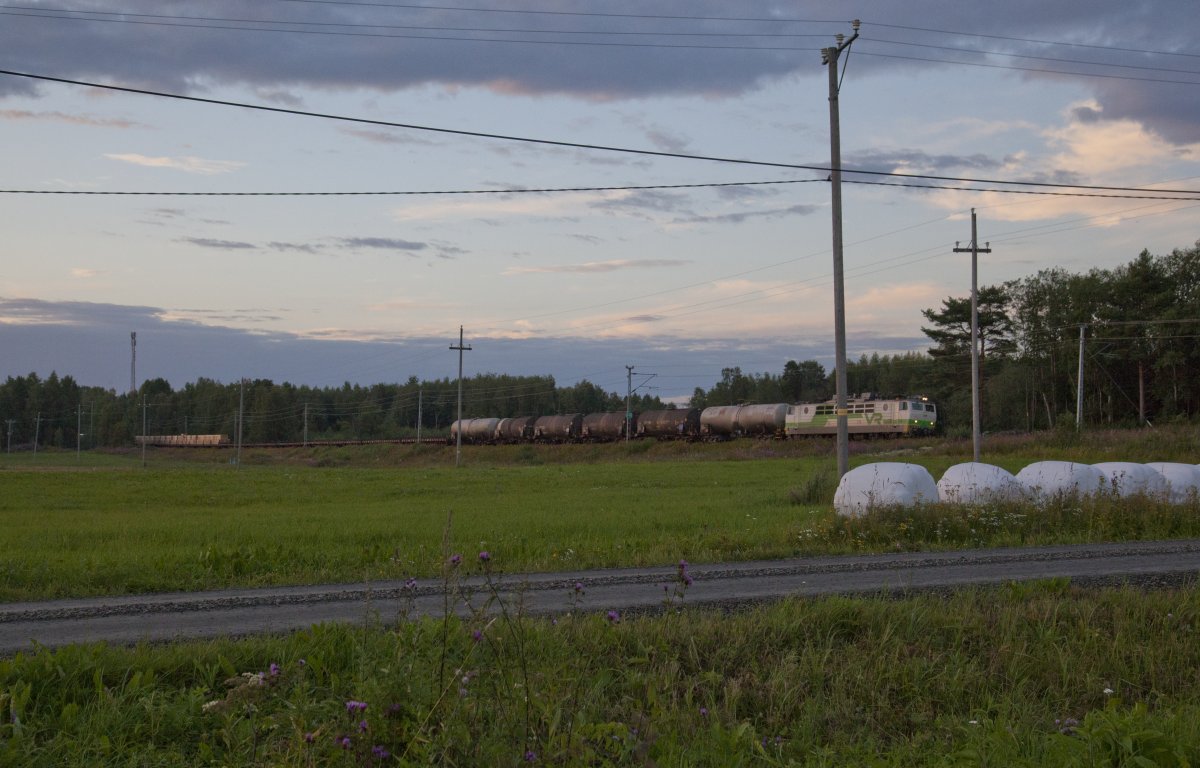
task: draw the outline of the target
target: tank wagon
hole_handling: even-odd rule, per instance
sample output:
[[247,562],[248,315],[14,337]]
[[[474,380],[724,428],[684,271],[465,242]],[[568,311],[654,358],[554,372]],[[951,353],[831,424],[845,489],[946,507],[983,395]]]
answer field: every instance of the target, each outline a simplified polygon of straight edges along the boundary
[[494,443],[497,428],[501,420],[496,418],[476,418],[474,419],[464,419],[460,422],[456,420],[451,426],[449,440],[450,444],[457,442],[460,430],[462,442],[472,444]]
[[532,439],[536,442],[551,442],[556,443],[573,441],[580,438],[582,432],[583,414],[570,414],[538,417],[534,423]]
[[180,434],[178,435],[151,435],[135,437],[136,444],[141,445],[167,447],[216,447],[229,445],[231,441],[229,437],[223,434]]
[[581,429],[581,438],[586,441],[593,442],[608,442],[625,439],[627,422],[630,429],[630,436],[637,434],[638,415],[634,414],[627,420],[625,413],[618,412],[588,414],[583,417]]
[[707,439],[719,440],[742,436],[773,437],[785,437],[787,404],[765,404],[761,405],[729,406],[717,406],[704,409],[700,416],[700,434]]
[[533,438],[533,428],[537,417],[526,416],[500,419],[494,434],[494,441],[498,443],[516,443],[528,441]]
[[[937,418],[936,406],[923,398],[880,399],[872,395],[861,395],[847,401],[848,432],[852,435],[877,436],[896,436],[932,434],[936,428]],[[836,401],[828,401],[820,404],[803,404],[788,406],[786,418],[786,433],[788,437],[800,437],[808,435],[835,435],[837,431]]]
[[671,410],[646,411],[639,416],[636,434],[640,437],[653,437],[661,440],[672,439],[693,439],[700,436],[700,409],[676,409]]

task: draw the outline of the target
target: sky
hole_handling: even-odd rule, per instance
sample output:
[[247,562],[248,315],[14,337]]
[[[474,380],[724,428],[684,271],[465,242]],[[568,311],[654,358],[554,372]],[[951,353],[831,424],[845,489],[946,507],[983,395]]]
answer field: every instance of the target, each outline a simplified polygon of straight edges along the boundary
[[[829,77],[820,53],[861,19],[859,35],[838,59],[846,315],[849,356],[927,349],[921,310],[970,292],[970,270],[971,210],[978,212],[979,284],[989,285],[1057,266],[1071,271],[1116,267],[1146,250],[1161,255],[1197,242],[1200,194],[1156,193],[1174,200],[1079,195],[1147,195],[1078,186],[1200,191],[1200,26],[1192,0],[1003,3],[728,0],[485,0],[426,2],[303,0],[27,0],[0,8],[0,363],[0,377],[52,373],[123,392],[135,381],[260,378],[317,386],[456,377],[459,327],[465,336],[464,373],[552,374],[562,386],[584,379],[624,393],[628,365],[653,377],[654,395],[675,400],[718,381],[723,367],[778,374],[787,360],[817,359],[832,369],[834,336]],[[130,332],[137,332],[136,369],[132,371]],[[1005,180],[1074,186],[1009,186]]]

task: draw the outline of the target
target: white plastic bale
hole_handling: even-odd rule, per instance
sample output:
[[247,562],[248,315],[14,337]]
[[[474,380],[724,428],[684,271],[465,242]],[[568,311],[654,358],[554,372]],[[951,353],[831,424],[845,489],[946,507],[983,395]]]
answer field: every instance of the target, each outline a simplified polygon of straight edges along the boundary
[[1024,495],[1024,487],[1010,472],[994,465],[976,462],[966,462],[949,467],[937,483],[938,495],[941,501],[948,503],[979,504],[1020,500]]
[[1089,495],[1097,492],[1104,482],[1104,474],[1098,469],[1090,465],[1063,461],[1042,461],[1028,465],[1017,473],[1016,478],[1026,489],[1027,493],[1036,500],[1046,500],[1061,495]]
[[1166,498],[1172,503],[1182,503],[1188,501],[1193,495],[1200,494],[1200,469],[1196,465],[1170,462],[1157,462],[1144,465],[1162,475],[1167,485]]
[[1114,492],[1121,497],[1128,497],[1140,494],[1149,496],[1162,497],[1167,494],[1167,485],[1165,479],[1155,470],[1143,464],[1131,462],[1104,462],[1092,465],[1103,473],[1105,480],[1105,488]]
[[846,516],[857,516],[865,514],[873,507],[898,505],[908,507],[922,502],[926,503],[938,501],[938,490],[933,478],[925,468],[919,465],[904,463],[875,463],[861,466],[851,470],[842,477],[834,496],[834,506],[837,513]]

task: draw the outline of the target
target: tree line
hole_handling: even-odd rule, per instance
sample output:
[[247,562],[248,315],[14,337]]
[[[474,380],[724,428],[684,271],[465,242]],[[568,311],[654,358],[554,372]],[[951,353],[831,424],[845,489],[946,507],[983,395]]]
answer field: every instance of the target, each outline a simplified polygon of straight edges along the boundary
[[[1080,337],[1083,333],[1083,417],[1086,424],[1129,425],[1191,419],[1200,414],[1200,242],[1159,257],[1145,251],[1123,266],[1075,273],[1059,268],[1044,269],[1031,276],[981,288],[977,291],[982,429],[1031,431],[1074,423],[1079,382]],[[887,396],[926,396],[938,404],[941,425],[952,432],[969,432],[971,420],[970,296],[945,298],[940,307],[924,309],[924,332],[932,344],[927,352],[865,356],[846,363],[849,394],[874,392]],[[709,389],[696,388],[690,403],[694,407],[744,403],[813,402],[833,397],[835,374],[813,360],[787,362],[780,374],[744,374],[739,367],[722,369],[722,379]]]
[[[1157,257],[1145,251],[1126,265],[1076,274],[1057,267],[977,291],[983,430],[1033,430],[1073,423],[1079,377],[1080,332],[1084,335],[1083,398],[1085,424],[1131,425],[1195,418],[1200,410],[1200,240],[1194,247]],[[412,437],[419,427],[430,435],[445,434],[457,413],[458,382],[453,379],[317,388],[259,379],[225,384],[202,378],[175,391],[163,378],[145,381],[135,394],[79,385],[70,377],[30,375],[8,378],[0,387],[0,412],[7,447],[55,446],[63,448],[130,445],[139,434],[225,434],[235,439],[239,409],[243,412],[242,439],[247,443]],[[941,426],[953,433],[969,432],[971,418],[970,297],[947,297],[939,307],[923,309],[929,351],[865,356],[846,363],[848,392],[927,397],[938,404]],[[463,381],[463,414],[470,417],[625,411],[624,397],[587,381],[560,388],[552,376],[511,376],[487,372]],[[780,373],[745,374],[739,367],[724,368],[711,389],[696,387],[688,405],[697,408],[732,404],[824,401],[834,396],[835,373],[814,360],[789,360]],[[667,408],[657,396],[633,395],[633,411]]]
[[[235,441],[239,411],[242,415],[242,440],[246,443],[392,439],[416,436],[419,420],[423,436],[445,435],[458,413],[458,381],[451,378],[423,382],[414,377],[401,384],[350,385],[320,388],[257,379],[226,384],[203,378],[175,390],[161,377],[145,381],[136,392],[126,393],[80,385],[71,377],[53,373],[44,379],[34,374],[8,378],[0,387],[0,418],[5,419],[5,449],[29,449],[35,445],[65,448],[130,446],[138,435],[223,434]],[[587,381],[560,388],[552,376],[515,376],[487,373],[463,380],[463,417],[504,417],[576,412],[625,411],[625,398]],[[632,408],[642,410],[666,407],[657,396],[633,395]]]

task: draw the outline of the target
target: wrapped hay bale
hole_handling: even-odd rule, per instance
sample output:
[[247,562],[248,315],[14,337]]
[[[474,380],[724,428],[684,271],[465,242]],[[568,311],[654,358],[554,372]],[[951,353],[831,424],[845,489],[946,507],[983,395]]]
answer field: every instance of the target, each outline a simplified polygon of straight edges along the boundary
[[949,467],[937,483],[938,495],[941,501],[949,503],[980,504],[1021,500],[1024,495],[1024,487],[1012,474],[1000,467],[990,464],[975,462],[966,462]]
[[1064,495],[1088,495],[1096,493],[1104,481],[1104,473],[1090,465],[1063,461],[1042,461],[1028,465],[1017,473],[1016,478],[1026,489],[1031,498],[1041,501]]
[[1092,465],[1103,473],[1106,487],[1122,498],[1141,494],[1160,497],[1166,495],[1167,487],[1164,478],[1156,471],[1146,465],[1130,462],[1105,462]]
[[1187,501],[1193,496],[1200,493],[1200,469],[1196,465],[1168,462],[1147,463],[1145,466],[1157,472],[1164,480],[1167,486],[1166,499],[1172,503],[1183,503]]
[[848,516],[864,515],[870,508],[885,506],[910,506],[938,501],[938,489],[932,477],[926,469],[920,465],[904,463],[876,463],[861,466],[849,471],[842,477],[834,496],[834,507],[838,514]]

